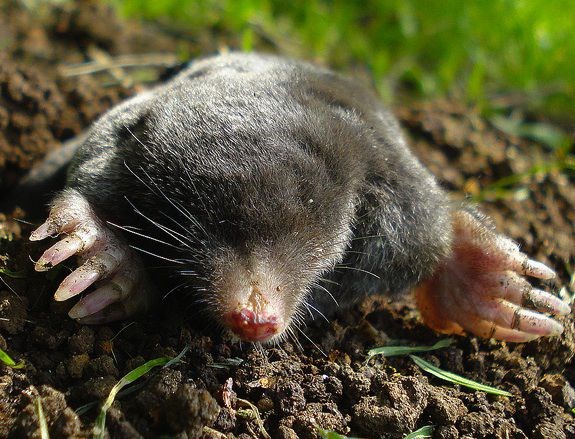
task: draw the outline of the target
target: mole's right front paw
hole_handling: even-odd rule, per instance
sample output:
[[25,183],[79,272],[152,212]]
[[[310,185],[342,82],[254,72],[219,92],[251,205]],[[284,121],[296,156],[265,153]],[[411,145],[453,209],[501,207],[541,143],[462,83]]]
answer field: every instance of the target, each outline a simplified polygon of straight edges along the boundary
[[35,265],[36,271],[45,271],[74,255],[78,257],[79,267],[63,280],[54,295],[56,300],[62,301],[78,295],[97,282],[98,286],[95,290],[82,298],[69,312],[70,317],[77,319],[82,323],[93,324],[103,323],[128,317],[146,309],[153,297],[153,293],[147,280],[140,259],[126,243],[104,225],[94,212],[85,198],[76,191],[68,189],[61,193],[53,203],[48,219],[30,235],[30,241],[36,241],[55,236],[64,235],[62,239],[45,251]]
[[465,211],[458,211],[453,213],[454,237],[451,256],[441,263],[432,277],[421,284],[416,290],[416,296],[423,319],[431,328],[444,333],[461,333],[465,330],[478,336],[516,342],[529,341],[541,336],[561,335],[564,327],[552,316],[569,314],[570,306],[554,295],[532,287],[523,276],[545,279],[552,279],[556,274],[543,264],[529,259],[512,240],[496,233],[486,222]]

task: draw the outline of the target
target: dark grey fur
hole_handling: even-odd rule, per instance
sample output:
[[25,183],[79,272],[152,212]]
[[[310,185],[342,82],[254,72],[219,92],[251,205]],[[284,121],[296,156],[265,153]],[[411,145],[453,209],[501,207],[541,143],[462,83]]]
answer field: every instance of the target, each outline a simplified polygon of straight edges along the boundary
[[[314,287],[320,277],[335,279],[341,286],[326,285],[341,304],[369,293],[401,292],[432,273],[439,261],[448,254],[451,240],[450,209],[446,195],[406,146],[395,119],[370,90],[351,80],[312,65],[272,56],[234,54],[197,61],[165,85],[136,97],[105,114],[93,127],[77,152],[69,172],[67,185],[85,195],[101,217],[112,222],[144,228],[145,233],[173,244],[182,250],[145,239],[136,245],[171,259],[186,260],[186,265],[201,281],[200,296],[209,292],[210,282],[227,270],[226,264],[249,264],[253,258],[277,265],[285,275],[286,300],[302,300],[306,292],[313,291],[308,300],[325,310],[334,304],[325,292]],[[192,250],[149,221],[157,221],[188,238]]]

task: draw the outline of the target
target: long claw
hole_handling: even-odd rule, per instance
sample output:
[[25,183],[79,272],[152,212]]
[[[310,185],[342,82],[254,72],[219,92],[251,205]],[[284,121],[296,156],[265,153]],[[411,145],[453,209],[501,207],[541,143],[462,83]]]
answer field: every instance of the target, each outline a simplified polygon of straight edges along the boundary
[[68,313],[71,318],[80,319],[92,314],[96,313],[113,303],[123,299],[128,296],[131,291],[133,291],[137,282],[136,276],[134,276],[135,270],[128,272],[125,269],[124,272],[117,275],[104,285],[80,300]]
[[35,265],[35,271],[46,271],[68,258],[78,253],[85,245],[81,238],[77,236],[71,235],[58,242],[44,252]]
[[495,325],[539,336],[551,336],[560,335],[563,331],[563,326],[558,322],[537,312],[525,309],[521,307],[503,300],[491,301],[476,301],[476,313],[481,318],[494,323]]
[[[62,233],[65,233],[71,231],[78,226],[80,222],[79,218],[90,209],[81,204],[81,209],[76,209],[81,212],[79,216],[73,214],[75,212],[70,212],[59,206],[65,203],[66,197],[63,197],[55,202],[46,221],[30,234],[29,241],[37,241],[45,239],[49,237],[54,237]],[[79,195],[74,194],[71,198],[80,199]]]
[[571,310],[570,305],[558,297],[538,289],[531,289],[524,298],[522,305],[531,307],[541,312],[547,312],[551,314],[566,315],[570,314]]
[[30,234],[29,241],[37,241],[42,240],[49,237],[57,235],[59,232],[56,224],[49,219]]
[[75,296],[85,290],[102,277],[101,276],[100,271],[86,268],[83,270],[81,266],[64,279],[56,291],[54,295],[55,300],[59,301],[63,301]]
[[571,310],[568,304],[559,298],[542,290],[533,288],[531,284],[514,272],[510,271],[499,273],[487,274],[480,277],[479,281],[484,287],[484,292],[480,289],[477,290],[480,296],[487,299],[490,297],[503,299],[509,302],[536,310],[540,312],[546,312],[556,315],[564,315],[569,314]]
[[556,277],[556,273],[544,264],[540,262],[529,259],[525,254],[517,253],[512,256],[511,261],[513,270],[524,275],[546,280],[552,279]]
[[81,319],[87,316],[95,314],[120,299],[121,295],[114,284],[107,284],[80,300],[68,313],[69,317],[76,319]]
[[467,331],[478,336],[485,338],[494,338],[505,341],[518,343],[531,341],[536,339],[540,336],[515,329],[506,328],[499,326],[493,322],[486,321],[474,316],[470,316],[465,322],[463,328]]
[[123,319],[145,311],[148,309],[154,297],[149,290],[145,289],[143,291],[139,291],[138,294],[131,294],[123,300],[116,302],[93,314],[77,319],[77,321],[83,324],[100,324],[107,323]]
[[122,259],[115,257],[108,253],[99,253],[91,258],[64,279],[57,290],[54,296],[56,300],[61,301],[66,300],[82,292],[98,280],[103,278],[113,272],[117,269]]

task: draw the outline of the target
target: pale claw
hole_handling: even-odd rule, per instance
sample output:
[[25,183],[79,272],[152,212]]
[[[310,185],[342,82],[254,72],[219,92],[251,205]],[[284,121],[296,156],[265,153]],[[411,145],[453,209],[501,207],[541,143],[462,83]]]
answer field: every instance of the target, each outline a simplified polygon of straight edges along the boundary
[[47,220],[31,234],[30,239],[35,241],[62,234],[67,234],[61,240],[45,251],[35,265],[36,271],[45,271],[76,254],[81,265],[63,280],[54,295],[56,300],[64,301],[81,293],[97,282],[102,281],[98,289],[80,300],[69,312],[70,317],[78,319],[86,323],[106,322],[131,315],[146,307],[153,296],[152,289],[148,284],[140,259],[129,246],[99,220],[84,197],[74,190],[66,190],[55,201]]
[[138,292],[138,294],[132,294],[123,300],[112,304],[93,314],[78,319],[78,322],[84,324],[103,324],[124,319],[137,314],[144,312],[149,309],[154,292],[150,290],[143,290]]
[[474,314],[478,317],[494,324],[498,326],[528,333],[538,336],[545,336],[558,335],[563,332],[563,326],[556,321],[537,312],[526,309],[504,300],[493,300],[482,298],[476,298],[474,301]]
[[518,246],[513,241],[506,237],[501,235],[496,235],[492,232],[493,238],[493,242],[489,243],[496,250],[501,261],[508,269],[526,276],[547,280],[555,278],[556,274],[553,270],[542,263],[534,260],[529,259],[527,255],[521,252]]
[[146,311],[151,305],[154,295],[150,283],[142,270],[142,265],[137,258],[124,265],[120,272],[104,285],[80,300],[69,312],[69,316],[84,324],[101,324],[126,318],[137,313]]
[[507,328],[496,325],[495,323],[480,319],[474,316],[469,316],[469,318],[465,320],[463,328],[467,331],[481,337],[489,339],[489,338],[493,338],[510,342],[528,342],[536,339],[540,336],[521,331]]
[[136,287],[138,282],[142,276],[139,265],[137,261],[131,262],[124,264],[123,268],[111,279],[107,283],[81,299],[69,312],[69,316],[75,319],[81,319],[87,316],[95,314],[113,303],[125,299]]
[[[59,301],[66,300],[82,292],[92,285],[93,283],[114,273],[123,261],[123,258],[116,258],[111,254],[106,251],[103,251],[90,258],[82,265],[64,279],[58,288],[55,294],[55,299]],[[119,251],[119,247],[114,247],[114,250]]]
[[529,307],[541,312],[547,312],[556,315],[570,315],[571,309],[569,305],[558,297],[539,289],[531,289],[524,297],[521,303],[524,306]]
[[528,259],[527,255],[521,254],[523,258],[520,267],[515,267],[516,271],[520,272],[525,275],[546,280],[552,279],[556,277],[556,273],[551,269],[544,264],[540,262]]
[[492,337],[513,342],[528,341],[538,337],[560,335],[564,327],[556,320],[525,307],[552,314],[569,314],[569,305],[553,295],[534,288],[517,273],[544,279],[556,277],[554,271],[541,263],[528,259],[511,240],[496,234],[473,215],[463,211],[454,213],[454,235],[453,254],[437,271],[432,278],[421,285],[416,292],[418,303],[424,319],[431,327],[441,332],[460,333],[464,330],[486,338]]

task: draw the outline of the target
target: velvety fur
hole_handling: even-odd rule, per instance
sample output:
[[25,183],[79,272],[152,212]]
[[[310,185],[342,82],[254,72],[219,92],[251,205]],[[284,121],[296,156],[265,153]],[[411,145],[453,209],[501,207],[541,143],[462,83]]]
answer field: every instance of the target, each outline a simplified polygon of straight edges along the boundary
[[[312,65],[277,57],[252,54],[231,54],[197,61],[165,85],[135,97],[104,115],[91,129],[70,166],[67,185],[83,194],[102,218],[124,226],[137,226],[142,233],[166,243],[139,238],[137,246],[165,258],[185,261],[186,271],[179,265],[173,273],[195,274],[187,278],[196,288],[201,301],[217,315],[216,286],[257,265],[267,267],[294,314],[305,299],[325,312],[336,305],[318,283],[330,290],[340,304],[349,303],[367,293],[401,292],[430,274],[447,253],[451,242],[450,208],[446,197],[430,174],[408,150],[395,119],[370,90],[351,80]],[[340,286],[324,283],[321,279],[335,280]],[[135,244],[137,236],[125,234],[126,238]]]

